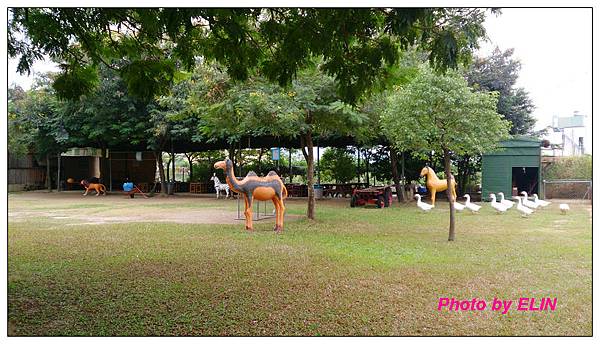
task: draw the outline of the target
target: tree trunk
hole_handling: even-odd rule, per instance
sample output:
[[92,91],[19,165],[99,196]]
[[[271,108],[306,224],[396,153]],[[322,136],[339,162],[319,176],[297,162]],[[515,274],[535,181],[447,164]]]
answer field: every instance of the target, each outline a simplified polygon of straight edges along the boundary
[[461,196],[462,195],[466,193],[466,186],[468,173],[469,157],[467,156],[463,156],[458,159],[457,164],[457,184],[458,192]]
[[450,215],[449,234],[448,241],[454,241],[455,237],[455,216],[454,201],[451,190],[452,178],[450,162],[450,155],[448,150],[444,148],[443,152],[444,156],[444,165],[447,182],[447,189],[446,191],[449,202]]
[[[169,154],[169,159],[167,163],[166,172],[166,180],[167,182],[170,181],[170,169],[171,161],[171,157]],[[161,157],[161,162],[162,160],[162,155]]]
[[301,140],[302,152],[304,156],[307,163],[307,177],[308,199],[307,218],[314,220],[315,218],[315,207],[314,182],[314,158],[313,149],[312,132],[309,132],[301,136]]
[[232,163],[235,167],[237,163],[236,155],[236,151],[235,148],[232,147],[234,146],[230,146],[230,148],[228,150],[229,158],[232,162]]
[[389,148],[390,152],[390,160],[392,172],[392,175],[396,190],[398,201],[406,202],[408,200],[406,200],[403,188],[400,183],[400,179],[399,177],[397,165],[398,155],[396,150],[394,147],[390,146]]
[[261,175],[262,175],[262,159],[264,152],[264,148],[260,148],[258,159],[258,174]]
[[189,165],[189,182],[191,183],[192,181],[193,163],[192,159],[193,153],[190,153],[188,156],[187,152],[185,155],[188,161]]
[[370,185],[369,167],[369,163],[370,155],[367,149],[365,149],[365,154],[364,159],[365,165],[366,179],[367,187],[371,186]]
[[155,151],[154,153],[157,165],[158,165],[159,170],[159,174],[161,186],[161,194],[165,196],[167,195],[167,191],[165,179],[165,171],[162,158],[162,151]]
[[48,152],[46,155],[46,166],[47,164],[46,173],[46,185],[48,189],[48,192],[52,192],[51,182],[50,175],[50,155]]
[[175,182],[176,180],[176,175],[175,158],[175,153],[173,152],[171,153],[172,155],[171,159],[172,163],[172,182]]

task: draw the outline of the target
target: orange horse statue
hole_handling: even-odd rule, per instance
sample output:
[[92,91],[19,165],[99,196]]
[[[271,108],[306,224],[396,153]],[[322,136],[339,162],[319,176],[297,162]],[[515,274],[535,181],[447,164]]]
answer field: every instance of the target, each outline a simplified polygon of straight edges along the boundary
[[[438,192],[447,190],[447,179],[439,179],[433,169],[426,165],[421,171],[420,176],[426,176],[426,186],[429,191],[431,195],[431,202],[435,207],[435,200],[437,191]],[[451,174],[451,182],[452,190],[451,188],[452,197],[452,201],[456,201],[456,193],[455,189],[456,187],[456,183],[453,176]]]
[[285,208],[283,200],[287,197],[287,190],[284,184],[280,178],[274,171],[270,171],[266,177],[259,177],[253,172],[249,172],[243,180],[238,181],[234,173],[233,162],[229,159],[215,163],[213,167],[225,170],[226,181],[231,190],[239,194],[243,195],[245,203],[245,209],[246,229],[251,231],[253,230],[252,215],[252,203],[254,199],[261,201],[272,200],[276,211],[276,223],[274,230],[278,233],[283,232],[283,223]]

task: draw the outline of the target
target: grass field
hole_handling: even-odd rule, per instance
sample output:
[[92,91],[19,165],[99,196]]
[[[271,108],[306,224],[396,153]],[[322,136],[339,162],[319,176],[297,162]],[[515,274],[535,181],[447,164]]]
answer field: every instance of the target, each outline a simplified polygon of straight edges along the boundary
[[[556,203],[528,218],[521,218],[516,211],[496,216],[486,203],[480,215],[457,213],[457,241],[447,242],[448,205],[441,202],[431,213],[418,212],[414,203],[383,209],[349,208],[347,200],[320,201],[317,205],[317,220],[312,223],[299,216],[290,218],[282,235],[273,234],[271,222],[256,222],[253,234],[243,231],[243,220],[226,224],[142,221],[151,215],[178,214],[183,218],[210,217],[210,211],[228,214],[235,212],[236,201],[181,197],[125,200],[121,195],[82,198],[80,194],[32,192],[8,195],[8,303],[9,335],[333,335],[592,335],[591,242],[591,204],[571,204],[571,213],[561,216]],[[512,309],[505,316],[494,311],[437,311],[439,297],[517,300],[521,297],[557,297],[556,311],[526,312]],[[303,215],[305,200],[288,200],[288,214]],[[90,223],[109,214],[122,221]],[[70,215],[86,214],[76,219]]]

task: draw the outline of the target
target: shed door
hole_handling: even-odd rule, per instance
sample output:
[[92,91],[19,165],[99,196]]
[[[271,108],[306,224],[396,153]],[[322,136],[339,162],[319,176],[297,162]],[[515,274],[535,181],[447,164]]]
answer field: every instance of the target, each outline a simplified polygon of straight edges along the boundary
[[539,167],[512,167],[512,183],[513,187],[517,187],[519,193],[525,190],[529,196],[535,193],[539,194],[538,187],[539,182],[538,178],[539,172]]

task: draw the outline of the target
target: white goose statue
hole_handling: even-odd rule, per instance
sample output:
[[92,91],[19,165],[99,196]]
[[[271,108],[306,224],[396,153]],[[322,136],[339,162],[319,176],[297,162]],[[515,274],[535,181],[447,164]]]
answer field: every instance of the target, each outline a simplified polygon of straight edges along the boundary
[[506,213],[506,212],[508,208],[504,205],[496,201],[496,198],[495,194],[491,193],[490,196],[491,200],[490,205],[495,209],[497,213]]
[[533,213],[533,210],[522,205],[521,198],[522,197],[516,196],[515,197],[517,200],[517,205],[516,209],[521,213],[523,217],[527,217],[529,215]]
[[529,208],[536,209],[540,206],[537,203],[533,202],[528,199],[527,192],[523,191],[521,193],[524,197],[522,198],[522,202],[524,206],[528,207]]
[[551,204],[552,203],[544,200],[539,199],[537,194],[533,194],[534,200],[535,203],[542,207],[545,207]]
[[507,209],[508,209],[512,208],[515,203],[515,202],[505,199],[503,192],[499,192],[498,195],[500,196],[500,200],[499,202],[507,207]]
[[470,196],[469,194],[465,194],[464,197],[466,198],[465,207],[471,211],[472,212],[477,212],[480,210],[481,206],[475,204],[470,202]]
[[434,206],[423,202],[421,200],[421,195],[417,194],[416,193],[415,198],[417,198],[417,205],[420,209],[424,211],[428,211],[435,207]]

